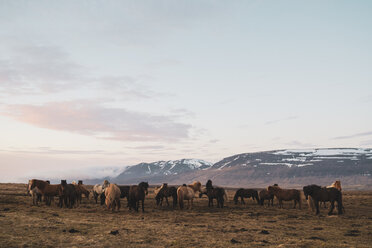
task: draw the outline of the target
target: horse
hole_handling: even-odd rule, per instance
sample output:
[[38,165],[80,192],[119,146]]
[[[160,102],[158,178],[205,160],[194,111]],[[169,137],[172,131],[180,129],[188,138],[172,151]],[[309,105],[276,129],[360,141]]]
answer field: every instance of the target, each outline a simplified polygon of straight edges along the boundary
[[142,203],[142,212],[144,212],[144,203],[145,195],[149,194],[148,193],[148,189],[149,185],[148,182],[142,182],[137,185],[130,186],[129,193],[129,209],[130,211],[133,207],[137,213],[138,212],[139,204],[140,200]]
[[306,198],[307,200],[310,195],[312,199],[316,208],[316,215],[320,213],[319,208],[319,202],[323,202],[330,201],[331,203],[331,207],[328,213],[330,216],[333,212],[334,206],[334,202],[337,201],[338,214],[342,214],[343,212],[342,197],[342,193],[336,188],[332,187],[328,188],[329,187],[322,187],[314,184],[312,185],[304,186],[303,189]]
[[264,201],[267,200],[268,200],[268,206],[270,206],[270,202],[271,202],[271,206],[273,206],[273,204],[274,194],[270,193],[269,193],[267,189],[264,189],[259,192],[259,201],[261,206],[265,205],[264,204]]
[[245,204],[244,200],[244,196],[246,198],[252,198],[252,200],[256,200],[258,205],[259,203],[259,199],[257,190],[253,189],[245,189],[241,188],[237,190],[234,196],[234,200],[235,204],[238,204],[238,200],[239,196],[241,199],[241,203],[244,204]]
[[121,185],[118,186],[121,192],[120,197],[121,198],[126,198],[127,200],[127,208],[129,205],[129,192],[130,186],[119,186]]
[[[329,188],[335,188],[339,190],[340,191],[342,191],[341,183],[340,180],[336,180],[334,183],[326,187]],[[320,203],[321,206],[321,203],[323,203],[324,208],[326,208],[326,202],[321,202]],[[311,196],[309,199],[310,202],[309,203],[310,206],[311,202]]]
[[33,204],[33,205],[37,205],[39,204],[37,203],[42,201],[42,194],[40,190],[36,187],[32,189],[31,188],[31,181],[33,180],[29,180],[28,183],[27,190],[27,194],[31,196],[32,196]]
[[83,193],[87,199],[89,199],[89,195],[90,193],[83,185],[78,183],[79,184],[74,183],[76,184],[73,184],[77,193],[77,203],[81,204],[82,197]]
[[282,189],[278,186],[269,186],[267,189],[270,194],[274,194],[277,199],[278,199],[279,203],[279,208],[283,208],[283,201],[289,201],[294,200],[294,208],[296,208],[297,201],[299,205],[299,209],[301,209],[301,193],[299,190],[293,189]]
[[111,207],[112,209],[112,211],[114,211],[116,207],[118,212],[120,209],[120,196],[121,192],[119,187],[115,184],[110,184],[105,190],[104,195],[105,193],[105,202],[108,210],[110,210]]
[[226,193],[224,189],[219,187],[213,187],[212,185],[212,181],[210,180],[208,180],[206,184],[206,187],[201,190],[199,196],[200,197],[202,197],[203,194],[207,195],[209,201],[208,202],[208,207],[214,206],[213,205],[213,199],[216,199],[217,201],[217,207],[219,208],[223,208],[225,199],[226,199],[227,202],[227,197]]
[[[197,191],[201,192],[201,183],[198,181],[194,181],[193,183],[187,186],[185,184],[179,187],[178,187],[177,191],[178,201],[180,209],[183,209],[184,205],[183,200],[187,200],[188,202],[188,208],[191,209],[193,205],[193,199],[195,196],[195,194]],[[191,201],[191,206],[190,203],[190,199]]]
[[326,187],[329,188],[335,188],[339,190],[340,191],[342,191],[341,183],[340,180],[336,180],[332,185]]
[[164,196],[165,197],[167,205],[168,206],[169,206],[168,197],[172,197],[173,201],[173,207],[175,208],[177,205],[177,191],[176,187],[172,186],[170,187],[169,188],[167,183],[163,183],[161,187],[158,188],[156,194],[155,193],[155,198],[157,206],[162,206],[163,200]]
[[100,202],[102,206],[105,202],[105,197],[104,190],[110,183],[106,180],[104,180],[103,184],[96,184],[93,188],[93,196],[97,204],[98,196],[100,196]]
[[78,197],[78,193],[76,189],[74,184],[67,184],[66,180],[61,180],[61,185],[59,189],[60,201],[59,205],[61,206],[59,207],[63,207],[63,203],[64,203],[66,207],[72,208],[75,204],[76,201]]
[[33,188],[38,188],[40,191],[44,199],[45,199],[46,205],[50,206],[51,202],[51,199],[55,196],[59,196],[59,192],[61,185],[52,185],[49,183],[48,182],[36,179],[32,179],[30,183],[31,184],[30,189],[31,190],[35,189]]

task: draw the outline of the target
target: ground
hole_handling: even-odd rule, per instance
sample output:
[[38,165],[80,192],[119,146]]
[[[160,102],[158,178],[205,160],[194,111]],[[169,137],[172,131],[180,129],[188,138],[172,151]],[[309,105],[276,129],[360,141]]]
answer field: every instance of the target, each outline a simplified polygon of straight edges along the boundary
[[235,205],[232,201],[234,190],[228,190],[229,201],[225,209],[208,208],[207,198],[196,199],[193,210],[174,210],[170,207],[156,207],[153,193],[151,188],[145,202],[145,213],[138,213],[130,212],[126,207],[126,199],[121,199],[122,207],[119,212],[112,213],[90,199],[84,199],[81,205],[73,209],[58,208],[57,206],[32,206],[31,197],[26,195],[26,185],[20,184],[0,184],[0,247],[137,247],[255,247],[259,246],[274,247],[372,247],[372,191],[349,191],[343,192],[344,205],[346,212],[343,216],[334,215],[328,216],[326,209],[321,208],[321,214],[317,216],[310,212],[303,199],[303,209],[292,209],[292,203],[287,202],[284,209],[280,209],[276,206],[272,207],[263,207],[258,205],[250,199],[246,201],[246,205]]

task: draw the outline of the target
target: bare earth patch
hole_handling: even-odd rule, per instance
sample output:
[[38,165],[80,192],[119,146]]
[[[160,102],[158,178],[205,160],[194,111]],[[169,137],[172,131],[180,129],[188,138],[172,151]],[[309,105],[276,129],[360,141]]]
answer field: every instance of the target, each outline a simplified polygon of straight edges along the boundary
[[174,210],[170,207],[156,207],[153,193],[151,189],[145,201],[145,213],[128,212],[126,200],[122,199],[122,207],[120,211],[112,213],[90,199],[83,199],[83,204],[73,209],[61,209],[53,204],[49,207],[42,204],[38,206],[32,206],[32,198],[26,195],[26,185],[20,184],[0,184],[0,247],[151,247],[255,247],[259,246],[272,247],[371,247],[372,241],[372,191],[352,191],[343,193],[343,199],[346,212],[343,216],[327,216],[327,210],[322,208],[320,217],[310,212],[303,199],[303,210],[292,209],[292,203],[285,203],[285,209],[280,209],[276,206],[272,207],[261,207],[251,200],[246,200],[247,205],[234,205],[232,201],[234,191],[228,190],[229,200],[225,209],[209,208],[207,198],[196,199],[193,210]]

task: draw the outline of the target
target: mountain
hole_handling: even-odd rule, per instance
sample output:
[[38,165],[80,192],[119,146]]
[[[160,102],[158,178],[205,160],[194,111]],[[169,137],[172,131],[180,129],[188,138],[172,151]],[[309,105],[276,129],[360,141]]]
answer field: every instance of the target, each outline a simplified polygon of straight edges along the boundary
[[159,183],[166,182],[170,178],[179,178],[190,173],[201,170],[206,170],[212,167],[212,163],[197,159],[183,159],[179,160],[159,161],[151,163],[142,163],[132,166],[127,167],[127,168],[113,180],[119,182],[131,183],[135,183],[139,181],[147,181]]
[[[308,184],[330,185],[334,181],[340,179],[345,187],[351,189],[363,189],[372,188],[372,149],[352,148],[322,148],[320,149],[307,149],[279,150],[250,153],[246,153],[230,156],[212,165],[211,163],[196,159],[184,159],[172,161],[161,161],[150,163],[142,163],[132,166],[127,167],[123,172],[116,177],[110,178],[111,181],[121,184],[135,184],[141,181],[147,181],[151,184],[160,184],[164,182],[171,184],[179,184],[188,183],[199,179],[203,184],[210,178],[215,185],[234,187],[252,187],[261,188],[271,184],[277,183],[285,187],[301,187]],[[103,182],[97,179],[94,183]]]
[[222,185],[238,186],[243,185],[249,186],[264,187],[269,184],[276,183],[283,185],[290,185],[299,186],[314,183],[322,185],[330,185],[335,179],[340,179],[348,185],[353,185],[358,188],[372,187],[372,149],[342,148],[327,148],[325,149],[314,149],[280,150],[252,153],[248,153],[240,154],[225,158],[213,165],[208,174],[209,178]]

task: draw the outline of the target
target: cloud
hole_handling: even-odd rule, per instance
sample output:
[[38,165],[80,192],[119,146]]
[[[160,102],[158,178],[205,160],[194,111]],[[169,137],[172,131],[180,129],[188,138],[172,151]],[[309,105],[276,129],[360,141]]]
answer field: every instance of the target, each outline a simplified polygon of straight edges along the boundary
[[30,149],[26,150],[21,148],[13,148],[12,147],[5,149],[1,149],[0,152],[14,153],[27,154],[35,154],[56,155],[67,155],[65,154],[74,155],[98,155],[96,154],[105,155],[122,155],[122,153],[109,152],[102,150],[67,150],[53,149],[49,147],[39,147],[35,149],[30,150]]
[[265,125],[269,125],[284,121],[292,120],[300,118],[297,116],[288,116],[290,117],[275,120],[271,120],[266,122]]
[[26,46],[11,49],[12,55],[8,58],[2,58],[0,61],[0,77],[1,83],[0,90],[1,92],[17,94],[21,93],[25,94],[47,92],[54,92],[66,89],[67,88],[73,88],[77,87],[76,81],[83,83],[84,79],[81,75],[85,72],[85,68],[69,60],[68,54],[58,47],[48,46]]
[[360,137],[368,136],[372,135],[372,131],[368,132],[357,133],[352,135],[344,136],[340,136],[332,138],[333,139],[337,139],[335,140],[342,139],[350,139]]
[[133,76],[124,75],[114,76],[109,75],[93,76],[93,69],[86,67],[74,62],[70,57],[68,53],[61,48],[56,46],[35,46],[29,45],[13,47],[9,49],[10,55],[6,58],[0,57],[0,94],[13,96],[26,95],[54,94],[69,91],[73,91],[77,92],[82,91],[97,94],[107,93],[112,97],[116,97],[122,100],[143,99],[147,99],[166,96],[166,94],[156,92],[150,89],[145,83],[154,79],[150,76],[145,74]]
[[172,141],[189,138],[190,125],[177,122],[174,118],[164,115],[152,115],[147,113],[135,112],[122,108],[113,108],[105,107],[93,101],[69,101],[67,102],[53,102],[42,105],[25,105],[21,104],[9,105],[4,106],[0,113],[21,122],[42,128],[72,132],[104,139],[123,141]]

